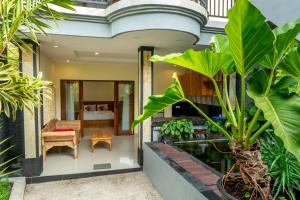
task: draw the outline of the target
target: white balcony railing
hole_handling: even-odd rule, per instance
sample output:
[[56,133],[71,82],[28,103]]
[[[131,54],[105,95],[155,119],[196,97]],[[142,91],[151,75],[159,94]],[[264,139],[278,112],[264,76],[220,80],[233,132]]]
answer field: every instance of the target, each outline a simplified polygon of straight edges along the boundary
[[206,7],[209,13],[209,16],[216,17],[228,18],[227,17],[227,13],[230,8],[234,5],[235,1],[236,0],[208,0],[207,3],[207,7]]
[[[210,16],[215,17],[219,17],[226,18],[228,10],[234,5],[235,0],[190,0],[198,3],[204,7],[207,8],[209,15]],[[98,7],[105,8],[111,4],[118,1],[119,0],[76,0],[74,1],[78,3],[78,5],[90,7]]]

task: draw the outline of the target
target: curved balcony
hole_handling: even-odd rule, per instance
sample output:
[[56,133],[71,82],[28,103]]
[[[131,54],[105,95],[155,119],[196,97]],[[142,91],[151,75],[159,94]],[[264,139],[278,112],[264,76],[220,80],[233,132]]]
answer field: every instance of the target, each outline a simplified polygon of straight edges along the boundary
[[[208,9],[209,16],[215,17],[219,17],[226,18],[227,16],[227,11],[234,5],[235,1],[236,0],[190,0]],[[78,5],[90,7],[101,8],[107,8],[108,6],[123,0],[76,0],[74,1],[78,3]]]
[[115,35],[122,33],[131,31],[144,30],[160,29],[161,30],[173,30],[191,33],[192,34],[198,37],[200,32],[201,28],[207,23],[208,15],[206,8],[200,4],[189,0],[142,0],[144,1],[136,0],[121,0],[115,3],[114,3],[106,9],[107,18],[109,22],[111,22],[112,29],[112,33]]
[[[123,0],[108,2],[108,0],[86,0],[86,2],[106,3],[110,5],[104,9],[94,8],[90,7],[76,6],[74,11],[61,11],[70,15],[70,18],[59,26],[60,28],[53,34],[77,35],[81,36],[104,37],[110,38],[121,34],[135,31],[150,30],[166,30],[183,32],[193,36],[197,41],[200,37],[200,30],[207,23],[208,17],[208,13],[206,7],[206,0]],[[84,28],[78,29],[79,26]]]

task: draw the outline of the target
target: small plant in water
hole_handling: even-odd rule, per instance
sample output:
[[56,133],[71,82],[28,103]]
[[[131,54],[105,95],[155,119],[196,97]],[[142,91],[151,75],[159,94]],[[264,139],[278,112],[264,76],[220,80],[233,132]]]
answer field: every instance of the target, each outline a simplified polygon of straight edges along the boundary
[[218,121],[214,122],[220,126],[217,126],[215,125],[209,121],[206,121],[204,125],[207,127],[208,134],[209,133],[218,133],[222,130],[219,129],[219,127],[224,127],[224,125],[225,125],[223,121],[219,120]]
[[193,138],[194,131],[193,129],[193,125],[191,121],[184,119],[180,119],[182,120],[174,120],[167,122],[165,122],[162,126],[160,131],[161,131],[162,136],[177,140],[185,139],[189,139]]

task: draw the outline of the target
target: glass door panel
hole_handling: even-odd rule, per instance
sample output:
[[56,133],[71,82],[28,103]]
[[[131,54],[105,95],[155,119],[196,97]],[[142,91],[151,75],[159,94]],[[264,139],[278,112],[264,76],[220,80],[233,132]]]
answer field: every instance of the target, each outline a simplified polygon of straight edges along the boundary
[[129,134],[130,134],[131,128],[131,124],[133,120],[133,111],[134,91],[133,82],[116,82],[115,93],[116,91],[116,124],[115,122],[116,135]]
[[61,116],[63,120],[76,120],[80,119],[80,100],[79,81],[62,81],[61,89],[62,91],[61,102],[62,108],[61,112]]

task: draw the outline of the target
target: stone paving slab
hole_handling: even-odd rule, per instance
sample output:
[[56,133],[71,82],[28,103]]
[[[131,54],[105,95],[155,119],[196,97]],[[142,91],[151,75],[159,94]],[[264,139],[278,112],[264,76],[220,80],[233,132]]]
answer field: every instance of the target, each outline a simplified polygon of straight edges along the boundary
[[151,183],[145,175],[141,172],[134,172],[136,173],[131,173],[115,175],[103,176],[81,179],[61,181],[27,185],[26,187],[24,200],[163,200],[159,194],[153,187]]

